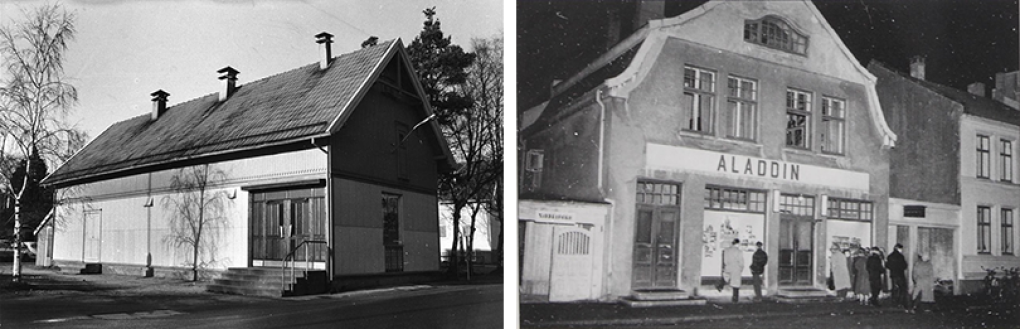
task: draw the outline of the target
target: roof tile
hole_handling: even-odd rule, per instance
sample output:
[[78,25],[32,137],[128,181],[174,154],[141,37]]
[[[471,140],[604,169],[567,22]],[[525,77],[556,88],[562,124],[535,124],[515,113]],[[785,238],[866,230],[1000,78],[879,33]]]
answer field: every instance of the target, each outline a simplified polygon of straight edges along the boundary
[[335,57],[328,70],[320,70],[317,62],[242,85],[225,101],[219,103],[217,94],[211,94],[169,107],[163,116],[153,122],[147,114],[116,123],[102,133],[46,179],[45,184],[62,185],[92,176],[245,148],[252,147],[325,133],[330,123],[341,114],[343,107],[353,98],[395,41],[391,40],[380,44]]

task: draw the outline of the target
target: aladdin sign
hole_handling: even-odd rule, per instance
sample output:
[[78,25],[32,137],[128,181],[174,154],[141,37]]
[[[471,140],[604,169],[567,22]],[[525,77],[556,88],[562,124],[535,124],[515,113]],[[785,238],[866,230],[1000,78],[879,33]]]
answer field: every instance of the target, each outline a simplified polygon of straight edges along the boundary
[[746,178],[814,185],[867,192],[869,188],[869,174],[861,172],[774,160],[676,146],[648,143],[646,149],[646,169],[670,171],[695,172],[728,178]]
[[737,174],[786,179],[796,181],[800,181],[800,167],[801,165],[772,160],[754,159],[741,156],[729,155],[731,156],[720,155],[717,167],[717,172],[727,172]]

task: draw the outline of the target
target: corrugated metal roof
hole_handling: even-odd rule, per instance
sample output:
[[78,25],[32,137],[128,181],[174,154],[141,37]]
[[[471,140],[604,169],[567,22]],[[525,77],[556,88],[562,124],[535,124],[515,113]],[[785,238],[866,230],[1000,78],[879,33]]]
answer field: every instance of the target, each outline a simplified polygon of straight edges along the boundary
[[327,70],[320,70],[317,62],[286,72],[241,85],[230,98],[220,103],[215,93],[169,107],[163,115],[155,121],[147,114],[116,123],[106,130],[43,181],[46,185],[60,185],[93,176],[242,149],[252,148],[295,139],[325,134],[330,123],[339,116],[345,105],[357,96],[362,85],[372,74],[379,62],[384,59],[395,40],[391,40],[380,44],[335,57]]

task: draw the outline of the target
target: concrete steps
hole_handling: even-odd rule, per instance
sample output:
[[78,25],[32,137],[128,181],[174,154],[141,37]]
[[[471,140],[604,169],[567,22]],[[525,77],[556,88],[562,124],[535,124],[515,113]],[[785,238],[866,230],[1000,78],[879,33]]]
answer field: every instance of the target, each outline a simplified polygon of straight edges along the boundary
[[836,297],[830,295],[827,291],[810,287],[793,287],[789,288],[780,288],[776,295],[772,298],[780,303],[795,304],[802,304],[822,302],[830,302],[838,300]]
[[207,291],[219,293],[244,295],[277,297],[316,294],[328,292],[328,278],[325,270],[313,270],[295,269],[293,279],[291,279],[290,270],[284,270],[277,268],[251,267],[253,268],[230,268],[212,283],[207,286]]
[[704,305],[706,301],[700,298],[692,298],[686,291],[669,289],[670,290],[634,290],[630,296],[621,298],[620,302],[630,307],[638,308],[651,307],[673,306],[692,305]]

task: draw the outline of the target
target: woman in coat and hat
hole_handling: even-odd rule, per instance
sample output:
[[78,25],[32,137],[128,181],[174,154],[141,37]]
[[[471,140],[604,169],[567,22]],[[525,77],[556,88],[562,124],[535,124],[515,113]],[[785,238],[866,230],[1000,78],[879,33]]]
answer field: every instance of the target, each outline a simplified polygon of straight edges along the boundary
[[834,243],[830,248],[831,257],[830,255],[831,276],[832,274],[834,288],[837,293],[837,296],[844,297],[846,296],[846,291],[851,288],[851,284],[847,259],[837,244]]
[[917,307],[918,299],[923,303],[929,304],[935,302],[934,295],[934,270],[929,258],[926,254],[918,254],[919,258],[913,265],[911,275],[913,283],[913,290],[909,301],[911,305],[906,312],[910,313],[914,313]]

